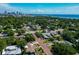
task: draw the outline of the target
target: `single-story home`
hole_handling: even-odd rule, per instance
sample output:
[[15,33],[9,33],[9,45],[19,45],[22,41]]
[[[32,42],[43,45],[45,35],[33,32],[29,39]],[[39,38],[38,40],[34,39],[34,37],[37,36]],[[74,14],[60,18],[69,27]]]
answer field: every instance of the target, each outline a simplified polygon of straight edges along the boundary
[[3,48],[2,55],[17,55],[21,54],[21,49],[18,47],[14,45],[12,46],[7,46],[4,50]]
[[42,33],[43,38],[47,39],[51,37],[52,37],[50,33]]
[[50,31],[51,36],[52,35],[54,35],[59,34],[55,31]]

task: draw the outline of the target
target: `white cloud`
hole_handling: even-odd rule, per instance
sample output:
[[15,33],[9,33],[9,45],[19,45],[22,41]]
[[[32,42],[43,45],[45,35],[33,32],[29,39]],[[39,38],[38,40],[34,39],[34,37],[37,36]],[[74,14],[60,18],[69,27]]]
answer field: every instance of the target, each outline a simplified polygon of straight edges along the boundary
[[5,10],[3,11],[7,10],[9,12],[16,11],[20,11],[22,9],[15,7],[11,6],[8,4],[4,3],[0,3],[0,10]]
[[4,5],[4,3],[0,3],[0,10],[6,11],[5,10],[10,11],[14,10],[13,9],[10,5],[5,3]]
[[36,14],[42,13],[40,14],[79,14],[79,6],[67,6],[69,7],[64,7],[52,8],[42,8],[38,9],[40,8],[35,9],[31,9],[27,10],[31,12],[29,13],[35,13],[33,14],[37,13]]
[[9,8],[10,6],[9,5],[4,3],[0,3],[0,7]]

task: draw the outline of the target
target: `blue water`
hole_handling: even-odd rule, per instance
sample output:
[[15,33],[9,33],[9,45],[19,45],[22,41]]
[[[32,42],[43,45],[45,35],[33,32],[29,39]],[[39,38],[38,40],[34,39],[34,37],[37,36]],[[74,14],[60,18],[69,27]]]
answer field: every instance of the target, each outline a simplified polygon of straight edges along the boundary
[[75,14],[74,15],[72,14],[31,14],[34,16],[51,16],[63,18],[75,18],[79,19],[79,15]]

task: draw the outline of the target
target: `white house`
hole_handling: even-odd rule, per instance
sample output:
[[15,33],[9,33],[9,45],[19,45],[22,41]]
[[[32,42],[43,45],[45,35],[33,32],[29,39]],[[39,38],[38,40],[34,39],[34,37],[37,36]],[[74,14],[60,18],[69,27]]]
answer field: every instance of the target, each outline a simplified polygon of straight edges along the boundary
[[2,55],[17,55],[21,54],[21,49],[18,47],[14,45],[15,46],[7,46],[4,50],[3,48]]
[[56,35],[58,33],[55,31],[50,31],[51,36],[52,35]]
[[7,33],[3,32],[4,33],[0,33],[0,37],[4,37],[8,35]]
[[43,37],[46,39],[50,38],[51,37],[52,37],[50,33],[42,33]]

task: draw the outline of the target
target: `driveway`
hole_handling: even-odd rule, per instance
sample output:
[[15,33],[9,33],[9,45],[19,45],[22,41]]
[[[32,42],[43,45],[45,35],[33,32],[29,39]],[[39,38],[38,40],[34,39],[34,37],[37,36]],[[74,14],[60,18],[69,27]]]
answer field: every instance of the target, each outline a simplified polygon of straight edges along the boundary
[[48,55],[52,55],[52,54],[49,48],[46,43],[42,43],[45,41],[41,38],[39,38],[33,33],[32,35],[35,37],[36,41],[37,43],[38,41],[38,43],[42,48],[43,49],[45,54]]

